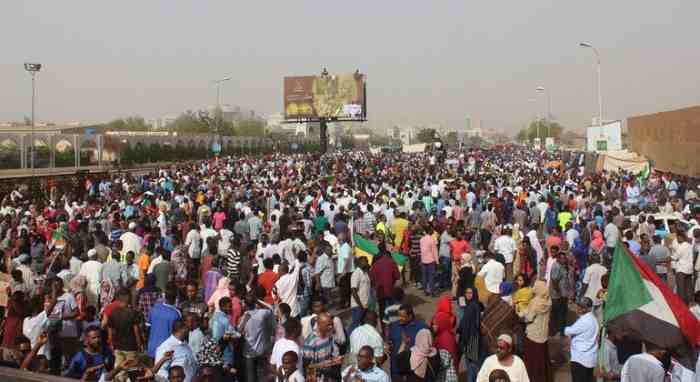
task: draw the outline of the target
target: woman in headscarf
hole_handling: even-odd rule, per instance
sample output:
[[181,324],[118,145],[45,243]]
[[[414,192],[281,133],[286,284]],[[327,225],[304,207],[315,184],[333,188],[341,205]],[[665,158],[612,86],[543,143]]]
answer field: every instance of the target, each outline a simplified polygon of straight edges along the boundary
[[441,349],[446,351],[450,354],[453,363],[456,368],[458,365],[459,359],[456,341],[455,328],[457,322],[455,316],[452,312],[452,304],[449,296],[443,296],[438,301],[436,311],[432,319],[432,323],[433,333],[435,333],[435,345],[437,349]]
[[515,279],[513,285],[515,290],[512,296],[512,302],[514,307],[517,314],[526,310],[532,298],[532,290],[530,287],[530,280],[526,274],[518,274]]
[[591,242],[590,247],[591,251],[596,253],[601,254],[604,248],[605,244],[605,242],[603,238],[603,234],[599,230],[595,230],[594,232],[593,230],[593,238]]
[[542,381],[546,382],[550,381],[548,346],[549,319],[552,304],[549,294],[548,288],[545,282],[539,280],[534,283],[533,292],[534,296],[527,308],[526,312],[521,312],[520,315],[526,323],[526,335],[524,343],[524,360],[529,376],[532,381]]
[[[542,261],[544,256],[544,252],[539,240],[536,227],[532,227],[530,231],[527,234],[527,236],[530,246],[534,251],[536,256],[536,260],[535,264],[538,266]],[[536,268],[536,272],[538,271]]]
[[471,379],[468,376],[467,380],[474,380],[478,372],[478,365],[480,358],[480,340],[481,336],[480,331],[482,306],[479,301],[476,288],[470,287],[465,290],[463,296],[465,304],[462,308],[462,316],[458,326],[459,344],[459,348],[465,357],[467,368],[467,376],[474,375]]
[[27,309],[24,292],[20,291],[15,291],[8,300],[6,311],[7,316],[2,323],[3,331],[4,329],[1,346],[8,349],[14,349],[15,345],[14,341],[18,336],[22,335],[22,327],[24,318],[29,313],[29,309]]
[[151,308],[152,308],[161,296],[161,292],[156,285],[156,277],[154,273],[146,274],[144,281],[144,287],[139,290],[136,297],[137,305],[137,310],[142,314],[144,319],[148,319]]
[[88,282],[86,277],[82,275],[78,275],[73,278],[70,282],[69,287],[70,292],[73,296],[75,298],[78,309],[78,316],[74,319],[77,321],[81,321],[85,319],[86,308],[88,304],[87,297],[85,290]]
[[536,272],[536,255],[534,250],[530,244],[530,239],[527,237],[520,242],[516,256],[516,258],[518,261],[518,267],[514,267],[514,271],[517,274],[525,274],[531,280]]
[[204,284],[204,301],[208,302],[211,296],[214,292],[218,285],[219,281],[223,276],[223,272],[219,269],[219,263],[218,259],[213,261],[211,268],[204,274],[203,282]]
[[404,382],[434,382],[438,380],[438,376],[441,366],[441,359],[438,351],[433,345],[433,340],[432,335],[429,329],[423,329],[417,332],[414,346],[409,349],[408,346],[410,338],[404,335],[399,348],[397,357],[400,373],[404,378]]
[[116,293],[116,289],[114,285],[110,279],[106,278],[101,282],[100,289],[100,297],[99,295],[100,306],[105,307],[111,303],[114,299]]
[[210,308],[214,308],[214,311],[220,311],[219,305],[219,301],[224,297],[230,297],[230,293],[229,288],[230,280],[226,277],[222,277],[218,282],[217,288],[216,288],[207,301],[207,303]]

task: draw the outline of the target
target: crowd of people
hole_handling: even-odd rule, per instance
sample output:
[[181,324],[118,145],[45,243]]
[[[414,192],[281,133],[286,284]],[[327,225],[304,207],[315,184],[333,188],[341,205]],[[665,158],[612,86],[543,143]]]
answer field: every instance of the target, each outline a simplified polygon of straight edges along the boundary
[[[579,167],[545,166],[558,156],[521,147],[505,147],[434,154],[344,152],[322,155],[271,155],[264,157],[223,158],[176,164],[145,176],[122,174],[88,180],[81,188],[33,195],[20,186],[1,200],[0,244],[5,290],[0,361],[3,366],[91,381],[370,381],[515,381],[554,381],[554,370],[563,364],[556,353],[565,353],[572,381],[664,381],[668,378],[693,378],[693,372],[671,360],[671,350],[640,341],[622,328],[610,326],[601,338],[602,315],[615,248],[619,242],[641,259],[700,316],[700,276],[697,181],[668,174],[643,179],[625,172],[587,174]],[[658,226],[656,214],[677,216],[667,228]]]

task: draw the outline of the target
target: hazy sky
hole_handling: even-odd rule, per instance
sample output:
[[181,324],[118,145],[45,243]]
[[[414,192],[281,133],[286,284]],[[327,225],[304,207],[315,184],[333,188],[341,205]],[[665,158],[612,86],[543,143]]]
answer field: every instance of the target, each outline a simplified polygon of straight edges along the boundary
[[37,60],[45,66],[39,76],[37,120],[70,121],[106,121],[116,117],[137,114],[149,118],[177,113],[215,102],[215,89],[210,81],[230,74],[233,78],[225,87],[224,103],[237,104],[267,114],[282,111],[282,78],[286,75],[316,74],[326,65],[330,72],[351,72],[358,68],[368,76],[368,112],[372,127],[383,128],[393,123],[462,125],[466,114],[483,120],[486,126],[514,130],[544,110],[544,97],[533,90],[540,84],[551,89],[552,114],[568,127],[581,128],[597,113],[594,52],[577,46],[580,41],[590,41],[601,51],[605,119],[613,119],[700,104],[700,2],[692,0],[638,1],[555,1],[385,0],[340,2],[336,1],[131,0],[113,1],[75,0],[5,0],[0,11],[0,120],[19,120],[30,113],[30,78],[21,65],[26,60]]

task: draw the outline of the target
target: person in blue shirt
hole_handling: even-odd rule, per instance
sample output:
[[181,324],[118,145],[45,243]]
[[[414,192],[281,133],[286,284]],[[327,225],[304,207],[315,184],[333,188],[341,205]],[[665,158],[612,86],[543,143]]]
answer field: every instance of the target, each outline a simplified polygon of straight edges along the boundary
[[231,324],[229,318],[232,308],[232,303],[230,297],[224,297],[219,300],[219,310],[214,313],[211,318],[209,324],[212,339],[216,341],[220,341],[223,339],[226,344],[223,350],[224,365],[229,367],[233,365],[234,355],[233,350],[229,341],[238,335],[236,328]]
[[[63,376],[75,379],[81,379],[87,381],[97,381],[101,379],[103,373],[111,373],[113,371],[115,358],[111,350],[102,344],[100,328],[96,326],[92,326],[87,328],[84,334],[84,349],[74,355],[70,362],[68,369],[64,372]],[[105,379],[111,379],[111,374],[110,377]]]
[[404,336],[408,337],[408,348],[413,347],[417,333],[422,329],[430,329],[423,320],[416,320],[412,305],[404,304],[399,307],[399,320],[389,325],[389,339],[391,346],[391,380],[401,380],[399,373],[400,368],[397,362],[397,358],[399,346],[402,342]]
[[150,331],[147,349],[147,354],[154,359],[156,350],[171,334],[173,325],[177,320],[181,319],[181,315],[175,306],[177,294],[177,287],[167,288],[165,295],[165,302],[155,304],[150,311],[147,323],[150,327]]
[[371,346],[363,346],[358,352],[356,365],[349,366],[342,372],[343,380],[355,380],[359,379],[368,382],[389,382],[390,380],[385,371],[375,364],[375,357],[373,349]]
[[626,232],[625,233],[625,238],[631,252],[636,255],[639,256],[641,249],[641,244],[635,240],[634,239],[634,233],[630,230]]

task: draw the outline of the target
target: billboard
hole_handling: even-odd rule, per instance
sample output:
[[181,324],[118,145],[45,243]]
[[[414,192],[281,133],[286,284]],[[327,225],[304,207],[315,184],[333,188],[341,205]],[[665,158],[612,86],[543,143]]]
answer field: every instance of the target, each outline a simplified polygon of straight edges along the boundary
[[356,72],[352,74],[284,77],[284,102],[285,118],[289,120],[316,120],[322,118],[333,120],[366,120],[366,112],[365,75]]
[[622,150],[622,121],[615,121],[613,122],[607,123],[602,126],[592,126],[587,128],[587,151],[591,152],[596,151],[617,151]]

